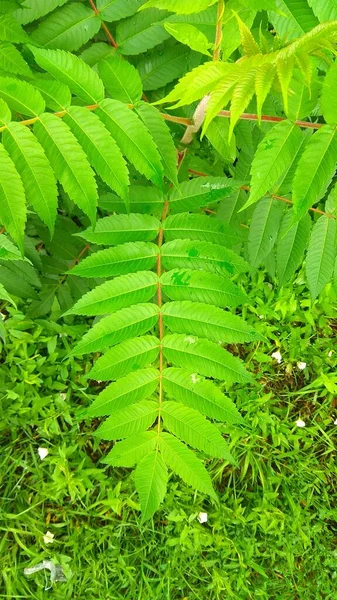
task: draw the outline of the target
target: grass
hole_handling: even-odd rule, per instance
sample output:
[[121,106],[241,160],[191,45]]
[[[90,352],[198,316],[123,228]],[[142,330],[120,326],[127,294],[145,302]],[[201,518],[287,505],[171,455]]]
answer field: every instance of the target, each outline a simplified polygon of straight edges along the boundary
[[[255,274],[251,294],[253,305],[245,308],[245,315],[265,337],[266,341],[250,347],[245,358],[256,375],[257,385],[249,390],[234,385],[229,391],[246,417],[246,428],[223,427],[238,463],[237,468],[216,461],[209,466],[220,500],[218,505],[191,490],[175,477],[171,477],[167,499],[153,521],[141,525],[132,476],[126,468],[112,470],[99,463],[104,448],[92,439],[90,423],[81,423],[79,407],[85,405],[98,390],[93,386],[88,388],[85,374],[89,369],[90,361],[67,358],[67,351],[85,329],[85,325],[42,320],[28,321],[20,311],[8,308],[3,324],[6,334],[0,373],[0,423],[2,429],[0,463],[1,492],[0,517],[0,598],[131,600],[320,600],[336,600],[337,552],[337,486],[336,482],[337,388],[335,335],[336,327],[336,293],[330,287],[313,306],[300,276],[292,286],[278,290]],[[54,583],[52,590],[44,591],[50,576],[45,570],[26,576],[23,569],[49,559],[61,565],[68,581]],[[47,447],[50,453],[42,462],[37,453],[38,447]],[[46,544],[42,538],[48,530],[55,536],[52,544]],[[203,525],[198,522],[199,511],[208,512],[208,521]],[[279,365],[270,355],[277,349],[284,359]],[[304,370],[297,369],[298,360],[308,364]],[[307,423],[302,429],[295,425],[299,418]]]

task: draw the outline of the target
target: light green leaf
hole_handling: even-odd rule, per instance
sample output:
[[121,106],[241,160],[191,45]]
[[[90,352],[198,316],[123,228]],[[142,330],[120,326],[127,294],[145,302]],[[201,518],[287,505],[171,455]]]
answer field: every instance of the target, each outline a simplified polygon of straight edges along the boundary
[[[163,211],[164,203],[164,197],[162,191],[153,186],[130,185],[129,192],[130,213],[138,213],[150,215],[161,216]],[[120,214],[124,214],[128,212],[123,201],[115,195],[110,192],[99,197],[99,206],[110,213],[116,212]]]
[[171,398],[197,410],[208,417],[226,423],[243,423],[243,419],[232,401],[222,393],[216,384],[188,370],[170,367],[164,370],[162,374],[163,380],[163,389]]
[[96,252],[83,260],[79,264],[72,268],[71,273],[82,277],[108,277],[141,271],[150,270],[155,266],[158,253],[158,248],[155,244],[142,242],[129,242],[113,248],[109,248]]
[[331,278],[333,274],[334,266],[336,255],[336,221],[323,214],[318,220],[314,226],[311,235],[306,260],[306,275],[310,291],[312,298],[316,298],[320,293]]
[[161,453],[165,462],[173,472],[177,473],[181,478],[186,483],[201,492],[207,494],[213,498],[218,499],[214,491],[210,477],[201,461],[196,456],[189,448],[175,437],[163,431],[160,436],[160,447]]
[[248,253],[250,262],[254,267],[258,267],[269,254],[276,242],[284,210],[284,206],[278,201],[271,198],[264,198],[258,202],[253,213],[249,229],[248,242]]
[[127,61],[118,53],[114,52],[98,62],[98,71],[107,91],[111,97],[122,102],[132,104],[137,102],[142,97],[142,82],[136,68]]
[[228,382],[247,382],[251,381],[251,376],[245,369],[243,364],[238,358],[234,356],[214,342],[182,334],[174,334],[170,335],[166,335],[163,340],[163,348],[164,356],[174,365],[185,368],[192,371],[196,371],[202,375]]
[[109,350],[95,362],[94,366],[88,374],[88,378],[95,379],[100,381],[113,380],[145,367],[152,363],[158,358],[159,350],[159,339],[153,336],[144,336],[127,340]]
[[100,351],[136,336],[145,334],[157,324],[159,308],[153,304],[141,304],[122,309],[115,313],[98,321],[83,337],[73,349],[70,355],[76,355]]
[[24,59],[21,54],[14,45],[8,42],[0,42],[0,69],[12,73],[29,77],[33,74],[32,73],[27,63]]
[[113,440],[125,438],[132,436],[144,431],[152,425],[158,413],[158,404],[153,401],[144,400],[136,404],[129,406],[115,413],[110,417],[104,421],[102,425],[96,430],[95,435],[104,440]]
[[142,5],[141,10],[151,8],[156,8],[164,10],[168,10],[180,14],[188,14],[200,12],[206,9],[217,2],[217,0],[184,0],[182,3],[181,0],[149,0],[144,4]]
[[2,283],[0,283],[0,298],[8,302],[16,307],[16,303],[15,302],[8,293]]
[[142,522],[148,520],[156,512],[165,496],[167,487],[168,474],[166,466],[161,456],[158,451],[152,451],[139,462],[135,470],[135,483],[139,498],[142,514]]
[[40,118],[34,125],[34,132],[38,140],[44,149],[48,159],[51,164],[58,179],[71,199],[88,215],[93,224],[96,218],[97,193],[94,175],[83,150],[74,136],[66,124],[60,119],[54,115],[45,113]]
[[308,0],[308,3],[315,15],[321,23],[328,21],[337,20],[337,4],[336,0]]
[[164,244],[161,251],[163,266],[168,270],[178,268],[185,268],[201,270],[218,274],[231,274],[243,272],[249,270],[249,266],[244,259],[231,250],[209,242],[197,242],[194,240],[174,240]]
[[160,187],[162,186],[163,169],[159,153],[153,139],[147,129],[137,115],[125,105],[117,100],[109,99],[105,99],[100,105],[96,112],[105,125],[108,130],[116,141],[124,155],[133,163],[137,170]]
[[[337,88],[337,63],[333,63],[328,71],[323,84],[321,98],[321,105],[322,111],[324,118],[327,123],[332,125],[337,123],[337,98],[335,92]],[[337,3],[336,5],[336,12],[337,10]]]
[[292,216],[292,210],[289,210],[284,216],[278,238],[276,250],[276,257],[277,275],[281,286],[290,280],[299,266],[303,263],[304,254],[309,238],[311,227],[311,219],[307,213],[299,222],[291,226]]
[[2,144],[0,144],[0,221],[17,244],[23,255],[23,240],[26,218],[26,211],[25,194],[21,178],[17,171],[13,162]]
[[34,85],[41,93],[46,103],[47,107],[54,111],[61,111],[67,108],[71,105],[72,98],[70,90],[67,86],[58,81],[54,80],[42,79],[34,78]]
[[145,12],[138,13],[128,19],[123,20],[118,23],[116,30],[116,41],[120,52],[125,55],[137,55],[146,51],[159,44],[169,37],[169,35],[161,24],[169,17],[169,12],[152,9]]
[[61,50],[46,50],[29,46],[38,65],[45,70],[62,83],[68,86],[72,93],[76,95],[84,101],[90,104],[96,104],[104,98],[104,87],[96,72],[91,69],[85,62],[78,57],[68,52]]
[[209,176],[195,178],[180,184],[179,190],[172,190],[169,198],[170,210],[171,213],[178,213],[184,211],[195,211],[202,207],[212,204],[230,195],[239,185],[231,179],[224,177],[213,177]]
[[60,48],[63,50],[76,51],[93,37],[99,31],[101,24],[101,20],[90,7],[84,5],[79,2],[74,2],[55,11],[49,16],[41,21],[36,29],[31,36],[31,39],[38,45],[45,48]]
[[114,21],[118,21],[136,13],[139,7],[143,4],[145,0],[128,0],[126,3],[125,0],[97,0],[96,5],[98,9],[103,20],[110,22]]
[[18,123],[13,122],[8,124],[6,129],[3,133],[3,144],[14,163],[18,172],[21,177],[27,200],[32,205],[36,212],[42,220],[48,227],[52,236],[53,232],[57,211],[57,202],[58,192],[53,171],[42,147],[28,128],[24,127]]
[[12,119],[11,111],[5,101],[1,98],[0,99],[0,120],[4,125],[9,123]]
[[219,117],[215,117],[210,124],[209,124],[205,133],[206,137],[225,162],[234,162],[236,155],[236,150],[235,137],[233,135],[229,143],[229,123],[227,119]]
[[169,216],[164,222],[164,233],[165,241],[170,241],[174,239],[192,239],[210,242],[228,247],[232,247],[240,241],[239,233],[231,227],[224,221],[204,215],[187,213],[180,213],[178,214]]
[[114,245],[136,241],[151,241],[157,236],[160,228],[160,221],[151,215],[147,215],[131,213],[127,215],[114,215],[107,217],[98,220],[95,229],[90,227],[79,234],[84,239],[92,243],[107,245]]
[[163,24],[168,33],[174,37],[178,41],[188,46],[193,50],[201,53],[210,56],[209,49],[211,45],[206,36],[198,29],[192,25],[185,23],[168,23],[168,22]]
[[11,14],[7,12],[7,14],[0,15],[0,41],[8,41],[12,43],[26,43],[30,40],[27,35],[21,26]]
[[39,91],[30,84],[22,80],[9,77],[0,77],[0,96],[8,105],[11,109],[21,114],[31,116],[36,116],[42,113],[45,109],[45,103]]
[[172,47],[164,45],[162,51],[158,52],[155,51],[141,59],[136,66],[142,80],[144,90],[155,90],[164,86],[179,77],[184,73],[189,71],[198,64],[201,57],[193,52],[187,47],[183,47],[179,44]]
[[199,450],[203,451],[210,456],[227,460],[229,462],[234,462],[230,454],[227,444],[223,438],[218,428],[197,411],[191,408],[176,402],[169,401],[165,401],[162,406],[162,415],[165,428],[191,446]]
[[288,42],[297,38],[310,31],[319,24],[306,0],[277,0],[275,1],[277,12],[273,11],[269,11],[269,19],[272,23],[279,37]]
[[136,435],[116,443],[110,452],[102,461],[103,463],[114,466],[132,467],[140,462],[140,460],[152,451],[156,446],[158,439],[157,431],[150,430],[145,432],[136,434]]
[[19,260],[22,258],[20,253],[16,246],[15,246],[5,234],[0,234],[0,260]]

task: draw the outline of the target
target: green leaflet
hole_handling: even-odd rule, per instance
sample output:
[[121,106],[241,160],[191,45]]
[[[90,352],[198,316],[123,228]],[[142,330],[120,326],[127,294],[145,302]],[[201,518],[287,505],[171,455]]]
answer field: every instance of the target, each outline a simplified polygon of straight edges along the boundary
[[110,452],[103,460],[103,463],[115,466],[131,467],[135,465],[155,448],[158,440],[157,431],[151,430],[141,433],[139,433],[115,444]]
[[216,426],[208,421],[197,411],[191,408],[175,402],[167,401],[162,404],[162,414],[165,428],[188,444],[204,452],[210,456],[227,460],[229,462],[234,462],[230,454],[228,447],[219,430]]
[[189,300],[202,302],[224,308],[229,306],[234,307],[249,301],[248,297],[230,280],[218,275],[200,270],[178,269],[174,269],[165,273],[161,277],[161,282],[164,293],[172,300]]
[[133,305],[149,301],[155,295],[158,285],[158,275],[149,271],[140,271],[140,272],[122,275],[104,283],[98,286],[80,298],[80,300],[65,314],[97,315],[109,313]]
[[171,47],[164,46],[161,52],[154,51],[149,55],[141,59],[137,65],[137,69],[142,79],[144,91],[155,90],[164,86],[180,76],[187,70],[189,70],[197,65],[200,58],[188,48],[178,45]]
[[269,17],[278,35],[283,39],[292,40],[300,36],[309,31],[319,24],[307,2],[303,0],[276,0],[276,7],[279,12],[270,11]]
[[27,35],[21,26],[10,13],[0,15],[0,41],[8,41],[12,43],[25,43],[30,40]]
[[24,127],[18,123],[13,122],[8,124],[6,129],[3,133],[3,144],[15,165],[21,177],[24,188],[27,201],[33,206],[35,210],[42,220],[49,228],[51,235],[53,234],[57,208],[57,197],[58,193],[54,174],[43,149],[29,129]]
[[305,147],[304,151],[299,160],[293,182],[294,219],[299,220],[313,204],[317,203],[324,195],[331,180],[334,174],[337,160],[337,141],[336,128],[326,125],[317,131],[309,140]]
[[206,137],[224,161],[231,162],[235,161],[236,151],[235,137],[233,135],[229,142],[229,124],[227,119],[219,117],[215,117],[210,124],[209,124],[205,133]]
[[160,221],[156,218],[150,215],[136,214],[132,213],[128,215],[116,215],[103,218],[98,220],[95,229],[90,227],[79,235],[89,242],[98,244],[111,245],[115,245],[132,241],[152,241],[157,235],[160,228]]
[[0,283],[0,298],[8,302],[16,307],[16,303],[15,302],[8,293],[2,283]]
[[94,104],[100,102],[104,97],[104,87],[96,72],[91,69],[85,62],[76,56],[68,52],[61,50],[46,50],[30,46],[37,64],[48,72],[59,81],[68,86],[72,93],[76,95],[84,101],[90,104]]
[[116,29],[116,41],[121,53],[127,55],[133,55],[145,52],[170,37],[162,25],[163,21],[169,16],[169,12],[152,9],[145,12],[136,13],[133,17],[120,21]]
[[141,304],[122,309],[110,316],[103,318],[95,324],[75,347],[72,351],[71,355],[85,354],[86,353],[100,351],[136,336],[145,334],[156,325],[158,318],[158,306],[151,304]]
[[308,0],[308,3],[315,15],[321,23],[328,21],[337,20],[337,6],[335,2],[331,2],[331,0]]
[[142,514],[142,522],[150,518],[156,511],[159,507],[166,493],[168,476],[167,469],[160,454],[157,450],[153,450],[138,463],[135,472],[135,483],[139,498]]
[[292,210],[288,210],[284,217],[279,233],[276,250],[276,259],[277,275],[281,285],[288,282],[302,262],[309,238],[311,227],[311,219],[307,213],[302,219],[291,226],[292,218]]
[[213,419],[227,423],[243,423],[243,419],[232,401],[222,393],[217,385],[210,381],[186,369],[176,368],[171,367],[163,370],[163,388],[170,398],[180,402],[187,406],[196,409],[206,416]]
[[152,425],[158,413],[158,406],[156,402],[144,400],[134,405],[129,406],[115,413],[110,417],[104,421],[102,425],[96,430],[95,434],[100,438],[106,440],[113,440],[120,439],[135,435],[146,430],[146,429]]
[[133,272],[149,270],[155,266],[158,253],[158,248],[155,244],[142,242],[130,242],[111,248],[109,248],[96,252],[83,260],[71,270],[71,273],[83,277],[108,277],[127,274]]
[[229,196],[238,185],[229,178],[221,177],[200,177],[180,184],[180,189],[171,191],[169,200],[171,213],[178,213],[184,211],[194,211],[202,207],[207,206]]
[[252,341],[257,341],[259,337],[256,332],[239,317],[228,312],[224,311],[220,308],[199,302],[185,301],[180,302],[176,301],[165,304],[162,309],[165,324],[172,332],[189,334],[208,339],[222,344],[227,343],[240,343]]
[[331,278],[333,274],[334,266],[336,255],[336,223],[335,219],[329,218],[324,214],[317,221],[312,230],[306,260],[306,273],[309,289],[313,298],[317,297]]
[[88,410],[88,416],[92,417],[109,415],[114,414],[119,411],[142,400],[149,398],[155,391],[159,384],[159,373],[157,369],[151,368],[137,370],[135,373],[132,372],[121,378],[117,382],[113,382],[100,393]]
[[244,207],[245,208],[256,202],[275,186],[282,174],[286,169],[301,142],[301,133],[300,129],[288,121],[282,121],[272,128],[263,139],[259,145],[253,160],[251,168],[251,188],[249,198]]
[[106,89],[111,97],[122,102],[132,104],[137,102],[142,97],[142,83],[139,74],[135,67],[125,60],[116,52],[112,53],[98,62],[98,71]]
[[333,63],[328,71],[323,83],[321,97],[321,103],[322,111],[325,121],[329,124],[337,124],[337,100],[335,92],[337,85],[337,64]]
[[[158,188],[150,186],[130,185],[129,190],[129,195],[130,213],[139,213],[157,216],[160,217],[163,211],[164,204],[164,200],[162,192]],[[109,212],[125,213],[128,212],[123,201],[115,195],[111,193],[108,193],[101,196],[99,200],[99,206],[103,209]]]
[[70,107],[64,119],[84,150],[92,166],[105,183],[120,195],[128,206],[128,186],[129,182],[128,171],[126,164],[121,152],[113,139],[98,117],[93,113],[89,112],[86,108],[78,107]]
[[154,362],[158,358],[159,352],[159,339],[153,336],[144,336],[127,340],[109,350],[95,362],[94,366],[88,374],[88,378],[106,381],[107,380],[115,380],[150,364]]
[[105,99],[100,105],[96,112],[118,144],[123,153],[135,166],[139,172],[143,174],[154,183],[160,187],[162,186],[163,169],[159,153],[153,140],[147,129],[142,122],[133,111],[117,100]]
[[36,45],[46,48],[62,48],[63,50],[76,51],[93,37],[99,30],[101,25],[101,21],[91,8],[78,2],[76,2],[60,8],[45,19],[41,21],[37,28],[31,36],[32,39]]
[[83,150],[74,136],[66,124],[62,120],[51,114],[44,113],[34,125],[34,133],[43,148],[52,167],[58,179],[71,199],[88,215],[93,224],[96,218],[97,193],[94,175]]
[[176,473],[189,485],[201,492],[207,494],[213,498],[218,499],[214,491],[210,477],[201,461],[197,457],[189,448],[178,439],[168,433],[164,432],[160,436],[160,450],[164,460],[171,470]]
[[15,11],[14,12],[15,19],[21,24],[25,25],[26,24],[36,20],[52,11],[56,8],[66,3],[68,0],[25,0],[24,5]]
[[[23,244],[23,240],[26,218],[26,209],[25,194],[21,178],[17,171],[13,162],[2,144],[0,144],[0,221],[10,235],[20,248],[22,254],[24,253]],[[15,197],[15,204],[12,202]]]
[[215,218],[210,218],[209,216],[198,214],[181,213],[169,216],[164,223],[164,233],[165,241],[169,242],[175,239],[185,239],[205,241],[211,242],[215,244],[222,245],[230,248],[237,244],[240,240],[239,232],[235,230],[226,223]]
[[34,86],[39,90],[45,101],[47,107],[54,111],[60,111],[65,109],[69,107],[72,99],[70,89],[64,84],[60,82],[55,80],[40,79],[34,78]]
[[16,247],[5,234],[0,234],[0,259],[3,260],[19,260],[21,259],[21,255],[19,251]]
[[251,376],[245,369],[242,362],[227,351],[214,342],[189,336],[182,334],[173,334],[164,336],[163,345],[164,356],[173,364],[193,371],[195,370],[202,375],[225,381],[229,383],[234,381],[247,383],[251,381]]
[[181,14],[187,14],[200,12],[207,9],[210,6],[214,4],[218,0],[185,0],[183,4],[180,0],[148,0],[142,5],[142,9],[146,9],[154,7],[160,9],[164,9]]
[[250,263],[255,267],[259,266],[268,255],[276,243],[277,237],[283,214],[284,206],[279,202],[271,198],[264,198],[256,205],[250,224],[248,239],[248,252]]
[[1,70],[7,71],[11,73],[22,75],[27,77],[31,77],[32,73],[27,63],[23,58],[19,51],[15,47],[14,45],[9,42],[0,42],[0,66]]
[[42,113],[45,109],[45,103],[39,91],[30,84],[24,81],[10,77],[4,77],[0,76],[0,96],[7,104],[13,110],[24,115],[32,116],[36,116]]
[[126,3],[125,0],[97,0],[96,4],[99,11],[103,20],[112,22],[123,19],[127,17],[136,13],[139,7],[143,4],[145,0],[128,0]]
[[222,274],[231,274],[243,272],[249,270],[249,266],[239,255],[228,249],[218,245],[208,242],[201,242],[186,240],[174,240],[164,244],[161,251],[163,264],[166,269],[187,268],[207,271],[211,273]]
[[211,56],[209,49],[211,45],[207,38],[204,34],[191,24],[185,23],[164,23],[164,26],[168,33],[174,37],[178,41],[190,47],[191,49],[206,55]]

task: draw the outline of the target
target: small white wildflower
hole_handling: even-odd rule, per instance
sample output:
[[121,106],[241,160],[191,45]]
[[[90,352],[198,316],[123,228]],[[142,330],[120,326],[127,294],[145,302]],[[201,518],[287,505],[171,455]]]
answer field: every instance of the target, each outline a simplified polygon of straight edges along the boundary
[[280,364],[282,361],[282,356],[280,352],[278,351],[274,351],[276,352],[273,352],[271,356],[276,360],[276,362]]
[[64,392],[62,392],[59,394],[62,399],[62,400],[66,400],[66,393]]
[[298,419],[296,422],[296,426],[302,428],[306,426],[306,424],[302,419]]
[[330,350],[328,353],[328,357],[331,357],[333,354],[333,350]]
[[47,533],[43,536],[43,540],[45,544],[48,544],[53,543],[55,535],[49,531],[47,531]]
[[298,363],[297,361],[297,366],[299,370],[304,370],[306,368],[307,364],[308,363],[299,361]]
[[193,384],[196,384],[199,380],[200,379],[196,374],[192,373],[190,377],[191,377],[191,380]]
[[49,450],[47,448],[39,447],[38,450],[38,454],[41,460],[42,460],[48,456]]
[[337,419],[334,420],[334,425],[337,425]]
[[205,512],[200,512],[198,516],[198,522],[202,524],[207,522],[208,520],[208,514]]
[[264,319],[264,315],[259,315],[259,319],[262,319],[260,320]]

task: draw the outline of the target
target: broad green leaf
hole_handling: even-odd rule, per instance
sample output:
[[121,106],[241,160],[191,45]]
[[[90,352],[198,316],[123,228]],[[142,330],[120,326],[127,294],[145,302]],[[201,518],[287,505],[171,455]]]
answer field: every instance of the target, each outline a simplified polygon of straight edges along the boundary
[[320,293],[331,278],[333,274],[334,266],[336,255],[336,220],[323,214],[317,221],[312,230],[306,260],[306,275],[310,291],[312,298],[316,298]]
[[313,204],[317,203],[324,195],[331,180],[334,174],[337,160],[337,141],[336,128],[328,125],[320,129],[311,137],[306,145],[303,153],[300,158],[293,181],[293,189],[294,219],[299,220]]
[[77,204],[90,219],[93,224],[95,221],[96,215],[97,195],[96,184],[93,172],[87,160],[86,155],[67,125],[62,120],[51,114],[44,113],[34,125],[34,132],[38,140],[42,146],[52,167],[58,179],[71,199]]
[[168,474],[166,466],[158,450],[153,450],[139,462],[135,470],[135,483],[139,498],[142,515],[142,522],[148,520],[156,512],[165,496],[167,487]]
[[239,185],[231,179],[226,177],[198,177],[180,184],[179,190],[172,190],[169,199],[171,213],[178,213],[184,211],[195,211],[202,207],[212,204],[230,195]]
[[42,20],[31,36],[32,40],[39,46],[46,48],[60,49],[71,51],[76,51],[93,37],[99,31],[101,24],[101,20],[90,7],[78,2],[74,2],[58,9],[46,18]]
[[308,3],[315,15],[321,23],[328,21],[337,20],[337,5],[336,0],[308,0]]
[[12,43],[26,43],[30,40],[27,35],[21,26],[11,14],[7,12],[7,14],[0,15],[0,41],[8,41]]
[[108,42],[94,42],[82,51],[79,56],[83,61],[91,67],[96,66],[99,61],[105,58],[110,55],[115,53],[115,49]]
[[116,41],[120,52],[125,55],[137,55],[146,51],[159,44],[170,36],[163,27],[163,23],[169,15],[168,11],[163,11],[152,9],[145,12],[139,12],[135,15],[118,23],[116,30]]
[[251,376],[245,369],[243,364],[238,358],[234,356],[214,342],[182,334],[173,334],[164,336],[163,343],[163,348],[164,356],[174,365],[185,368],[192,371],[196,371],[202,375],[215,378],[230,383],[234,381],[239,382],[247,382],[251,381]]
[[141,10],[151,8],[156,8],[164,10],[168,10],[180,14],[187,14],[200,12],[207,9],[210,6],[216,3],[217,0],[185,0],[182,3],[181,0],[147,0],[147,2],[141,6]]
[[132,213],[128,215],[114,215],[107,217],[98,220],[95,229],[90,227],[79,234],[84,239],[92,243],[107,245],[115,245],[127,242],[142,241],[150,241],[156,238],[158,234],[161,225],[159,220],[151,215],[146,215]]
[[210,456],[227,460],[229,462],[233,462],[227,444],[223,438],[217,426],[211,423],[202,415],[196,410],[173,401],[164,401],[161,412],[165,428],[182,440],[191,446],[199,450],[203,451]]
[[22,258],[20,253],[16,246],[14,245],[6,235],[2,234],[0,234],[0,259],[3,260],[19,260]]
[[46,50],[30,46],[37,64],[62,83],[68,86],[72,93],[76,95],[85,102],[95,104],[101,101],[104,97],[104,87],[96,72],[91,69],[85,62],[78,57],[68,52],[61,50]]
[[23,240],[26,218],[26,212],[25,193],[21,178],[12,160],[2,144],[0,144],[0,222],[6,229],[18,246],[23,254]]
[[278,12],[272,11],[269,12],[269,19],[272,23],[279,37],[288,42],[297,38],[307,32],[311,31],[319,23],[306,0],[276,0],[275,5]]
[[240,241],[239,233],[223,221],[205,215],[185,213],[178,214],[169,216],[164,222],[164,236],[166,242],[176,239],[192,239],[210,242],[228,247],[232,247]]
[[0,76],[0,96],[8,105],[11,109],[21,114],[31,116],[36,116],[42,113],[45,109],[45,103],[39,91],[30,84],[22,80],[9,77],[4,77]]
[[178,268],[185,268],[201,270],[212,273],[220,274],[231,274],[243,272],[249,270],[249,266],[244,259],[231,250],[209,242],[198,242],[195,240],[174,240],[164,244],[161,251],[163,266],[168,270]]
[[9,123],[12,119],[11,111],[10,110],[8,106],[4,100],[0,98],[0,120],[4,125]]
[[248,238],[248,253],[250,262],[254,267],[258,267],[269,254],[276,242],[284,210],[284,206],[278,201],[267,197],[259,201],[255,208],[250,224]]
[[207,471],[202,463],[197,457],[194,452],[174,436],[162,431],[160,435],[160,447],[161,453],[165,462],[173,472],[179,475],[183,481],[195,489],[216,499],[217,497],[213,488],[211,479]]
[[163,169],[159,153],[153,139],[147,129],[137,115],[124,104],[117,100],[109,99],[105,99],[100,105],[96,112],[105,125],[108,130],[116,141],[123,153],[137,169],[141,173],[160,187],[162,186]]
[[155,244],[142,242],[129,242],[113,248],[109,248],[96,252],[83,260],[79,264],[72,268],[71,273],[82,277],[108,277],[141,271],[150,270],[155,266],[158,253],[158,248]]
[[88,417],[94,417],[114,414],[119,411],[142,400],[149,398],[157,389],[159,382],[159,371],[154,368],[138,369],[136,372],[132,372],[112,383],[99,394],[87,411]]
[[256,202],[272,189],[286,169],[301,142],[301,130],[289,121],[282,121],[272,128],[263,139],[260,143],[255,154],[251,168],[251,188],[249,198],[244,208]]
[[55,177],[53,171],[42,147],[38,142],[32,132],[18,123],[13,122],[8,124],[6,129],[3,133],[3,144],[14,163],[19,174],[20,174],[24,188],[27,201],[31,204],[36,212],[42,220],[48,227],[52,236],[53,232],[57,211],[57,202],[58,192]]
[[156,447],[158,439],[157,431],[152,430],[137,434],[136,435],[116,443],[110,452],[102,461],[103,463],[114,466],[132,467],[137,464],[144,457]]
[[154,362],[158,358],[159,352],[159,339],[153,336],[144,336],[127,340],[109,350],[95,362],[94,366],[88,374],[88,378],[95,379],[100,381],[113,380],[145,367]]
[[60,82],[55,80],[42,79],[34,78],[34,86],[39,90],[45,101],[47,107],[54,111],[62,111],[67,108],[71,105],[72,98],[70,90],[66,85]]
[[163,305],[162,310],[165,325],[174,333],[181,333],[194,335],[203,338],[209,339],[222,344],[227,343],[240,343],[253,341],[257,341],[260,337],[254,329],[250,326],[240,317],[224,311],[220,308],[199,302],[185,301],[174,301]]
[[234,162],[236,155],[236,149],[235,138],[233,135],[229,143],[229,123],[227,119],[219,117],[215,117],[209,125],[205,133],[206,137],[225,162]]
[[221,45],[223,61],[224,60],[228,59],[235,50],[239,47],[241,40],[239,26],[236,14],[240,16],[241,20],[245,23],[248,28],[252,27],[254,19],[256,15],[256,10],[249,8],[237,0],[228,0],[225,4],[225,9],[223,17],[223,28],[226,33],[223,37]]
[[163,389],[171,398],[197,410],[208,417],[226,423],[242,423],[243,419],[232,401],[222,393],[217,385],[210,381],[188,370],[170,367],[164,370],[162,374],[163,380]]
[[140,77],[136,68],[132,65],[119,54],[115,52],[98,62],[98,71],[107,91],[111,97],[122,102],[132,104],[137,102],[142,97],[142,83]]
[[[328,71],[323,83],[321,98],[321,105],[322,111],[325,121],[329,124],[337,124],[337,100],[336,96],[337,82],[337,63],[333,63]],[[337,3],[336,5],[336,12],[337,10]]]
[[163,24],[168,33],[174,37],[178,41],[186,45],[193,50],[201,53],[210,56],[209,49],[211,45],[206,36],[194,26],[187,23],[168,23],[168,22]]
[[105,314],[140,303],[149,301],[155,295],[158,285],[158,277],[155,273],[148,271],[141,271],[139,272],[122,275],[104,283],[96,287],[80,298],[78,302],[65,314],[96,315]]
[[115,313],[98,321],[78,343],[72,351],[70,355],[76,355],[100,351],[117,344],[126,340],[146,333],[156,325],[158,321],[158,306],[151,304],[141,304],[122,309]]
[[42,17],[51,12],[56,8],[66,3],[68,0],[25,0],[21,4],[20,8],[14,11],[14,17],[20,24],[25,25]]
[[277,275],[281,286],[288,282],[292,277],[297,269],[303,261],[304,253],[309,239],[311,227],[311,220],[308,213],[299,221],[291,226],[292,218],[292,210],[288,210],[284,217],[279,233],[276,250],[276,257]]
[[0,285],[0,296],[1,300],[4,300],[8,302],[16,307],[16,303],[15,302],[11,297],[1,282]]
[[110,417],[104,421],[102,425],[96,430],[95,435],[104,440],[113,440],[125,438],[132,436],[144,431],[152,425],[158,413],[158,404],[153,401],[144,400],[136,404],[129,406],[115,413]]
[[86,154],[90,163],[104,182],[124,199],[125,203],[128,204],[128,186],[129,182],[128,171],[125,161],[116,143],[96,114],[89,111],[86,108],[73,106],[69,108],[64,120],[79,142]]
[[164,273],[161,277],[161,283],[164,293],[172,300],[189,300],[203,302],[224,308],[231,307],[235,307],[241,304],[250,302],[248,297],[230,280],[222,276],[200,270],[179,269],[175,269]]
[[146,0],[128,0],[127,2],[124,0],[97,0],[96,5],[98,9],[103,20],[110,22],[114,21],[118,21],[136,13],[139,8],[144,2]]
[[155,90],[162,87],[181,76],[184,73],[189,71],[198,64],[201,56],[195,54],[187,47],[183,47],[179,44],[172,47],[164,45],[160,52],[154,51],[148,56],[146,56],[139,61],[137,65],[137,69],[142,79],[144,91]]
[[36,291],[33,286],[23,279],[21,270],[19,271],[17,267],[18,263],[16,261],[14,265],[14,270],[10,268],[10,261],[4,266],[0,266],[0,282],[5,286],[7,291],[11,296],[16,296],[25,299],[33,299],[38,297]]
[[[130,213],[137,213],[154,215],[159,217],[162,215],[164,206],[164,199],[162,191],[153,186],[131,185],[129,189],[129,195]],[[120,214],[124,214],[128,212],[123,201],[115,195],[110,192],[99,197],[99,206],[110,213],[115,212]]]
[[137,104],[136,111],[154,140],[162,162],[165,176],[173,183],[175,187],[179,190],[177,178],[177,152],[169,129],[164,120],[156,108],[144,102]]
[[0,68],[1,70],[20,75],[27,77],[31,77],[32,73],[27,63],[24,59],[21,54],[14,45],[9,42],[0,42]]

